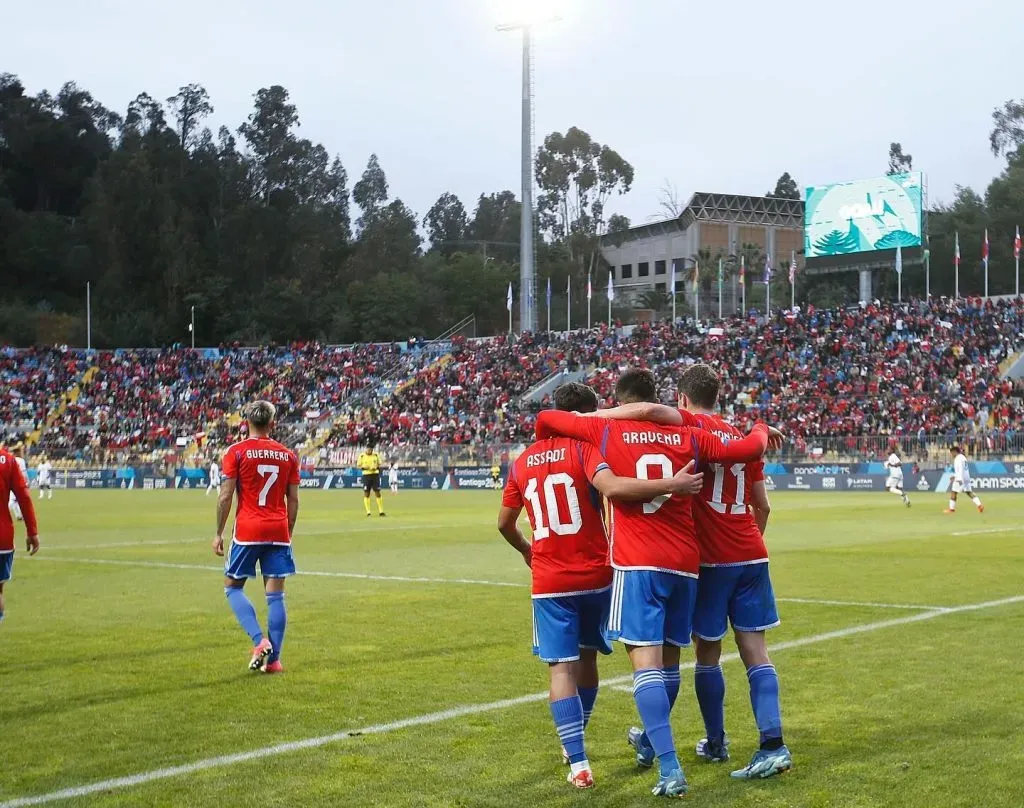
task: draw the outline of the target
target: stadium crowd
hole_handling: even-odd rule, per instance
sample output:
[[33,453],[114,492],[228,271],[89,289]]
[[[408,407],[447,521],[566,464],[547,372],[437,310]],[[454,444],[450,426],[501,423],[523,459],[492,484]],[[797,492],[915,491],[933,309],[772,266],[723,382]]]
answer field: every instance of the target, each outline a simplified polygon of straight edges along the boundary
[[[63,394],[79,383],[80,393],[43,433],[40,448],[57,456],[86,457],[128,451],[136,454],[172,451],[183,441],[218,447],[235,438],[240,405],[260,395],[279,405],[283,436],[291,445],[329,449],[373,443],[390,446],[482,445],[521,442],[531,435],[536,413],[549,401],[525,395],[555,372],[581,373],[608,403],[615,377],[628,366],[650,367],[661,378],[663,399],[675,399],[675,377],[693,361],[711,362],[723,375],[722,401],[729,415],[744,429],[757,418],[780,426],[801,452],[812,437],[854,442],[862,435],[918,437],[972,435],[994,444],[1014,438],[1024,421],[1024,385],[1000,377],[1000,363],[1024,348],[1024,301],[937,300],[823,310],[779,311],[770,320],[756,314],[700,324],[684,321],[609,330],[606,326],[564,334],[525,334],[518,338],[456,339],[444,345],[444,354],[396,345],[325,346],[314,342],[251,349],[235,346],[199,351],[184,349],[85,352],[55,348],[0,352],[1,412],[3,424],[42,427],[48,414],[56,414]],[[95,364],[93,375],[82,384],[83,373]]]

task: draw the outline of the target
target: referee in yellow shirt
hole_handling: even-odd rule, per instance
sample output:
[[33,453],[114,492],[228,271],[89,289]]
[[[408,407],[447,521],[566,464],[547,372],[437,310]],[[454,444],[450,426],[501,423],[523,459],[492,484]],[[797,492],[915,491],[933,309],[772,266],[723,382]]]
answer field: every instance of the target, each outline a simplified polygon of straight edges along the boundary
[[370,444],[365,451],[361,453],[356,463],[362,474],[362,480],[364,497],[363,502],[367,518],[371,516],[370,497],[372,491],[376,498],[376,503],[379,516],[384,517],[383,501],[380,484],[380,476],[382,461],[374,446]]

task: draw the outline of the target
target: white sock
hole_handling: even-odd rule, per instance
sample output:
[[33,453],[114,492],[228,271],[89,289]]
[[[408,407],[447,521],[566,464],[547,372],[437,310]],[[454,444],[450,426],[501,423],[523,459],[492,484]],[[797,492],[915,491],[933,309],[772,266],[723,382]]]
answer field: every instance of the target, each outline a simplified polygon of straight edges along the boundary
[[977,496],[973,496],[975,497],[972,497],[972,500],[975,505],[979,507],[981,506],[981,501]]
[[951,499],[949,502],[949,510],[951,511],[955,511],[956,507],[956,501]]

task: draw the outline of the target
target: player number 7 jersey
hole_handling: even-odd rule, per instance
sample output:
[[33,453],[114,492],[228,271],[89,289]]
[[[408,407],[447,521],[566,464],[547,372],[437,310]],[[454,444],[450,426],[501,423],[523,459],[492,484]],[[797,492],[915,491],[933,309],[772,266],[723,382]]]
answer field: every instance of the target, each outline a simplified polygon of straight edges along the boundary
[[234,542],[245,544],[290,544],[286,498],[288,486],[299,484],[299,463],[296,455],[281,444],[267,438],[249,438],[233,445],[225,453],[222,464],[223,478],[236,480],[237,509],[234,527]]

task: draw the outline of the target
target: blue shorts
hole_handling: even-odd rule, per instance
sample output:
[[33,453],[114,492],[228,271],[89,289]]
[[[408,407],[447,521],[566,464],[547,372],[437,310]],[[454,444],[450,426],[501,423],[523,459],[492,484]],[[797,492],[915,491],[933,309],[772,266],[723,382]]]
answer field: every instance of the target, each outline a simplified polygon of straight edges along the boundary
[[577,661],[580,657],[580,649],[594,649],[605,655],[613,652],[606,635],[608,623],[611,590],[607,588],[600,591],[562,597],[533,598],[533,653],[546,663]]
[[14,552],[0,554],[0,583],[5,582],[11,579],[12,575],[14,556]]
[[767,562],[747,565],[712,567],[702,567],[698,583],[694,622],[694,634],[700,638],[711,641],[722,639],[726,635],[730,621],[735,631],[758,632],[780,625]]
[[233,541],[225,567],[225,577],[240,579],[257,577],[256,568],[258,561],[262,577],[272,578],[284,578],[295,574],[296,570],[291,545],[255,544],[241,544]]
[[694,604],[697,588],[697,578],[667,572],[647,570],[614,570],[609,636],[631,646],[650,646],[668,644],[682,647],[690,645]]

